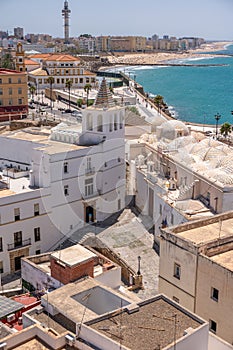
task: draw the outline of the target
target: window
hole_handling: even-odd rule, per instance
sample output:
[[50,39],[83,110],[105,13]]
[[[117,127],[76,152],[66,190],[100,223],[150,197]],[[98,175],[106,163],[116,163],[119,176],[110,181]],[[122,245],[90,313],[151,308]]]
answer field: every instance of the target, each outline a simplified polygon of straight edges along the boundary
[[173,300],[177,303],[179,303],[179,298],[178,298],[174,296],[173,295]]
[[91,170],[91,157],[87,157],[87,169],[90,170]]
[[211,297],[214,301],[218,302],[219,294],[219,290],[213,287],[211,289]]
[[2,79],[0,79],[0,84],[2,84]]
[[3,250],[2,237],[0,237],[0,251],[4,251]]
[[93,178],[85,180],[85,196],[89,196],[93,194],[94,190],[93,192]]
[[115,113],[114,118],[114,130],[117,130],[117,116]]
[[36,227],[38,228],[34,228],[34,236],[35,242],[37,242],[41,240],[40,235],[40,227]]
[[4,272],[3,267],[3,261],[0,261],[0,273],[3,273]]
[[37,204],[34,204],[34,216],[38,216],[40,213],[39,207],[39,203],[35,203]]
[[39,255],[41,252],[41,250],[36,250],[35,253],[37,255]]
[[18,83],[21,84],[22,83],[21,78],[18,78]]
[[83,78],[80,78],[80,84],[83,84]]
[[97,130],[98,132],[102,132],[103,130],[103,126],[102,115],[98,115],[97,120]]
[[118,210],[121,210],[121,199],[118,199]]
[[18,88],[18,94],[22,94],[22,88]]
[[63,169],[64,169],[64,173],[68,173],[68,162],[64,162]]
[[20,232],[15,232],[14,235],[14,246],[16,247],[18,247],[22,246],[22,231],[18,231]]
[[171,214],[171,225],[175,224],[174,223],[174,216],[175,215]]
[[3,95],[3,91],[1,87],[0,90],[0,95]]
[[159,210],[159,214],[162,215],[162,205],[160,203]]
[[22,105],[22,99],[18,99],[18,104],[21,105]]
[[209,330],[214,333],[216,333],[217,329],[217,323],[215,321],[211,320],[209,320]]
[[3,102],[0,98],[0,105],[3,105]]
[[179,264],[175,263],[174,264],[174,277],[178,279],[180,279],[181,273],[181,266]]
[[14,210],[14,214],[15,220],[16,221],[20,220],[20,209],[19,208],[15,208]]
[[12,83],[12,79],[10,77],[8,80],[9,85],[10,84]]
[[9,95],[12,95],[12,88],[9,88]]
[[13,105],[13,99],[11,98],[10,97],[9,101],[8,101],[10,106]]
[[70,186],[66,185],[64,187],[64,195],[67,196],[69,195],[69,187]]

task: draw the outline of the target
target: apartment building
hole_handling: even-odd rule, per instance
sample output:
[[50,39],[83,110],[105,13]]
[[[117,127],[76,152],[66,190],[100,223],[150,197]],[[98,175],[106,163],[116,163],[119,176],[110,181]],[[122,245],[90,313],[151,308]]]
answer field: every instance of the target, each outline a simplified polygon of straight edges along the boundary
[[83,88],[87,84],[95,84],[96,80],[96,74],[86,70],[81,66],[79,58],[70,55],[60,54],[38,54],[29,56],[30,59],[41,63],[41,67],[29,73],[29,82],[33,83],[38,89],[42,89],[49,88],[50,86],[48,79],[51,75],[54,79],[53,88],[65,88],[65,85],[68,80],[71,81],[73,88]]
[[155,240],[159,243],[156,236],[160,234],[160,227],[170,226],[195,219],[212,216],[218,213],[222,213],[233,209],[233,182],[232,161],[232,150],[226,145],[200,133],[192,132],[180,121],[172,120],[156,126],[156,131],[151,134],[142,135],[140,139],[128,142],[126,152],[131,176],[129,181],[131,194],[135,194],[136,204],[142,213],[151,217],[155,226]]
[[103,220],[115,212],[122,209],[125,205],[124,120],[125,111],[123,107],[116,106],[109,91],[105,80],[103,80],[96,99],[95,105],[83,111],[82,125],[70,126],[62,123],[54,128],[43,129],[31,128],[3,133],[0,137],[1,147],[1,170],[0,213],[1,221],[0,230],[1,244],[0,259],[2,267],[1,271],[5,274],[17,271],[20,267],[20,257],[49,251],[72,234],[86,223]]
[[233,217],[233,211],[217,215],[210,219],[205,219],[183,224],[169,229],[161,229],[160,252],[159,291],[202,317],[209,322],[209,330],[229,343],[233,345],[233,334],[232,330],[233,320],[233,302],[232,298],[233,292],[233,267],[232,263],[233,253],[233,233],[232,229]]
[[14,70],[4,69],[0,68],[0,121],[6,121],[10,120],[21,119],[27,116],[28,110],[28,94],[27,77],[26,73]]

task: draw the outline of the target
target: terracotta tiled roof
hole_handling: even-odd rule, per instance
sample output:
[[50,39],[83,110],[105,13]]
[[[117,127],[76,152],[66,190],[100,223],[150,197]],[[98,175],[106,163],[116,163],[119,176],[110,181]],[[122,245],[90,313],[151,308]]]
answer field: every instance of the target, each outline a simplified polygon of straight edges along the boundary
[[79,58],[76,58],[71,55],[58,54],[55,54],[51,55],[44,60],[45,61],[65,61],[63,62],[70,61],[79,61]]
[[96,98],[94,106],[98,108],[110,108],[115,106],[114,99],[113,101],[112,95],[109,89],[105,78],[103,78]]
[[25,65],[39,65],[37,66],[41,65],[37,62],[30,59],[25,59]]
[[86,70],[84,70],[84,75],[96,76],[96,74]]

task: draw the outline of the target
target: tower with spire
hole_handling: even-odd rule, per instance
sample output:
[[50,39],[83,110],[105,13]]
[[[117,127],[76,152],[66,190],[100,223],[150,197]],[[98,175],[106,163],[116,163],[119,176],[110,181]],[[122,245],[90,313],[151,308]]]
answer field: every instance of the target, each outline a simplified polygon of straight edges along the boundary
[[68,1],[66,0],[64,3],[64,7],[62,11],[62,15],[64,18],[64,36],[65,44],[68,44],[69,42],[69,19],[71,11],[68,6]]

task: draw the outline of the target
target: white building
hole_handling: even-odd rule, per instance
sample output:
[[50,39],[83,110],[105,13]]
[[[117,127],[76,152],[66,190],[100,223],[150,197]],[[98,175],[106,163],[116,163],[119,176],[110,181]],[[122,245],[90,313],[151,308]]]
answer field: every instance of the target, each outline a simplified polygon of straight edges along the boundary
[[130,192],[136,196],[136,205],[143,214],[151,217],[155,226],[155,237],[160,233],[159,227],[177,225],[183,222],[204,217],[210,217],[217,213],[221,213],[233,209],[233,176],[232,149],[220,142],[197,132],[190,132],[186,125],[179,121],[172,120],[164,123],[160,126],[156,126],[156,132],[151,134],[145,134],[138,140],[130,140],[127,145],[126,154],[130,171]]
[[5,133],[0,136],[1,152],[1,161],[0,166],[4,173],[2,180],[2,191],[0,191],[0,215],[1,219],[0,232],[0,260],[1,272],[5,274],[17,271],[20,267],[20,257],[52,250],[57,244],[86,223],[103,220],[113,213],[125,207],[125,174],[124,117],[125,111],[123,107],[115,106],[105,80],[103,80],[94,106],[85,110],[83,114],[82,126],[70,127],[62,123],[51,130],[32,128]]

